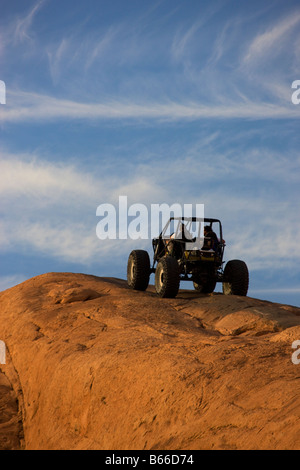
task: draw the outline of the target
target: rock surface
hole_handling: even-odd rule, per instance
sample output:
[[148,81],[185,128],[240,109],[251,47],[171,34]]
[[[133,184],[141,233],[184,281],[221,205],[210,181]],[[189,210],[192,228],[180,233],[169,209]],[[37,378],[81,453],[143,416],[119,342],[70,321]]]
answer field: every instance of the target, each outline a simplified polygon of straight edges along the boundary
[[6,344],[6,364],[0,365],[0,449],[104,449],[108,450],[157,449],[299,449],[300,419],[300,366],[292,362],[292,342],[300,339],[300,309],[246,297],[201,294],[182,290],[175,299],[159,299],[150,285],[146,292],[131,291],[123,280],[68,273],[48,273],[31,279],[0,294],[0,339]]

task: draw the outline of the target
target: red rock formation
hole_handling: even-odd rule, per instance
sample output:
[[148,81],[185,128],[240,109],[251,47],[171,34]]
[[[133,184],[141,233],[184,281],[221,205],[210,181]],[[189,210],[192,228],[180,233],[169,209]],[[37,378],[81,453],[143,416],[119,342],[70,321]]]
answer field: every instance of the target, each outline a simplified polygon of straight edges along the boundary
[[[125,281],[70,273],[49,273],[31,279],[0,294],[0,339],[6,343],[6,364],[1,366],[0,385],[6,386],[6,399],[0,400],[0,447],[5,448],[48,449],[104,449],[108,450],[147,449],[299,449],[299,424],[300,406],[299,389],[300,367],[292,362],[292,342],[300,337],[300,309],[245,297],[227,296],[220,294],[202,295],[192,291],[180,291],[176,299],[159,299],[151,285],[145,293],[129,290]],[[19,408],[11,406],[17,399]]]

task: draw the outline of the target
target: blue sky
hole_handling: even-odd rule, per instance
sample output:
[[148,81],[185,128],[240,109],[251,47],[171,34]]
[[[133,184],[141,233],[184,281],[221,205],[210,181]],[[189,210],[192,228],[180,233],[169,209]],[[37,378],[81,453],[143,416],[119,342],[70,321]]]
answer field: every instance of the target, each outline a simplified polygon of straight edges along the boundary
[[250,272],[250,296],[300,306],[300,219],[300,179],[299,128],[300,106],[292,103],[292,81],[300,79],[300,4],[296,1],[176,1],[57,0],[23,1],[1,2],[0,37],[0,79],[6,83],[6,104],[0,104],[0,190],[1,194],[0,221],[0,289],[4,289],[31,277],[48,271],[67,271],[125,278],[128,253],[134,248],[146,248],[151,253],[151,241],[114,240],[100,241],[96,235],[96,208],[103,203],[116,204],[120,195],[127,195],[129,204],[176,203],[205,204],[205,215],[221,219],[226,243],[225,260],[240,258],[247,262]]

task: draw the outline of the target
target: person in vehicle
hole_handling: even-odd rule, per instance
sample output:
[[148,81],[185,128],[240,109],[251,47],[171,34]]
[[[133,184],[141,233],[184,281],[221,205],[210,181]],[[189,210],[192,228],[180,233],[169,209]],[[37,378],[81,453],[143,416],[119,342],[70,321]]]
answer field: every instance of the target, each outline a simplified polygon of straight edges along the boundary
[[204,250],[211,250],[216,251],[217,247],[218,247],[219,241],[217,236],[214,231],[213,231],[211,226],[205,226],[204,229],[204,243],[201,249]]

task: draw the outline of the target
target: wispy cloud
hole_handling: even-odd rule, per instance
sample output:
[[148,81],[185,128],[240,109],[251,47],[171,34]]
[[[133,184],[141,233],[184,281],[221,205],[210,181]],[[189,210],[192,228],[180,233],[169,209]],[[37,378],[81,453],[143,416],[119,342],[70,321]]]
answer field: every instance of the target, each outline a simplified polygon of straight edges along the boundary
[[17,19],[15,24],[15,28],[13,36],[15,43],[22,43],[25,41],[32,41],[31,30],[32,24],[36,15],[45,3],[46,0],[40,0],[35,4],[25,16]]
[[72,195],[74,192],[82,199],[91,198],[91,191],[95,182],[91,176],[87,174],[83,177],[75,168],[70,165],[56,165],[46,162],[34,155],[30,155],[16,156],[8,153],[2,152],[2,157],[0,161],[0,193],[2,197],[12,195],[15,197],[29,197],[36,198],[37,203],[46,196],[48,202],[59,202],[63,192],[64,199],[68,194]]
[[[209,26],[220,12],[221,6],[217,5],[206,10],[201,17],[196,18],[189,24],[183,23],[173,31],[167,28],[163,35],[159,48],[157,36],[142,25],[132,31],[128,26],[128,20],[113,22],[98,31],[87,29],[88,21],[84,19],[74,27],[67,30],[54,41],[52,37],[43,47],[42,56],[46,54],[51,77],[54,84],[59,87],[56,95],[7,88],[7,106],[0,108],[0,121],[10,123],[49,121],[60,119],[92,121],[97,119],[119,120],[148,119],[162,121],[189,121],[205,119],[299,119],[299,109],[292,105],[290,83],[287,83],[287,71],[292,69],[297,52],[289,53],[291,33],[295,33],[294,42],[298,39],[297,26],[300,21],[300,14],[298,10],[282,19],[271,21],[263,32],[257,32],[257,26],[252,34],[241,38],[243,23],[236,18],[227,18],[211,41]],[[45,2],[39,1],[15,28],[16,34],[25,41],[30,35],[30,27],[35,16]],[[157,67],[165,63],[169,73],[157,75],[151,71],[148,75],[149,60]],[[279,53],[287,62],[284,67],[273,66],[272,61]],[[122,80],[114,79],[121,76]]]
[[202,25],[202,21],[197,21],[190,26],[187,30],[183,32],[181,31],[176,33],[171,47],[171,52],[173,57],[176,61],[181,60],[186,57],[188,45],[189,45],[193,37]]
[[126,195],[131,202],[139,202],[150,203],[152,190],[156,195],[152,200],[164,199],[164,190],[159,187],[152,175],[133,174],[130,183],[123,174],[111,174],[110,170],[104,173],[103,166],[100,174],[94,174],[74,165],[49,163],[36,155],[12,155],[7,153],[0,163],[0,179],[1,197],[5,204],[1,206],[0,243],[1,250],[7,252],[24,252],[33,251],[42,255],[78,263],[91,263],[95,258],[96,254],[103,258],[111,253],[112,247],[115,254],[123,253],[130,248],[131,241],[119,243],[109,239],[106,243],[101,243],[96,236],[96,225],[99,220],[96,216],[96,209],[99,204],[106,203],[113,203],[117,206],[120,195]]
[[222,3],[217,2],[213,4],[209,4],[205,9],[200,9],[201,14],[192,19],[192,21],[188,24],[181,24],[175,32],[171,46],[171,51],[172,59],[176,61],[189,62],[191,59],[195,51],[202,47],[202,37],[199,38],[198,33],[201,33],[201,29],[208,25],[213,20],[215,16],[223,7]]
[[[293,42],[297,42],[297,26],[300,20],[300,13],[297,9],[294,14],[270,21],[262,33],[256,24],[244,35],[246,20],[239,22],[238,17],[227,17],[222,1],[212,6],[201,6],[195,18],[180,21],[177,15],[175,23],[169,23],[170,19],[165,12],[159,22],[152,20],[150,13],[115,19],[97,29],[91,26],[91,19],[85,16],[56,35],[45,35],[41,43],[35,41],[34,47],[35,55],[29,51],[28,68],[32,68],[32,60],[42,61],[45,69],[49,68],[49,83],[55,84],[55,97],[49,92],[39,94],[29,91],[22,84],[21,91],[8,87],[9,102],[5,109],[0,109],[0,120],[8,122],[26,122],[35,120],[72,119],[125,119],[193,120],[207,118],[221,118],[264,119],[297,117],[298,110],[290,104],[290,83],[286,82],[286,72],[294,67],[297,53],[295,46],[294,59],[283,68],[271,66],[272,59],[280,53],[286,57],[290,47],[289,40],[294,32]],[[25,16],[14,20],[3,34],[7,49],[6,56],[10,57],[19,52],[9,47],[13,36],[18,43],[25,43],[35,37],[33,25],[36,16],[48,2],[41,0],[35,4]],[[31,90],[33,81],[37,84],[37,89],[46,88],[45,80],[33,73],[30,77]],[[225,18],[223,22],[219,22],[222,12]],[[131,21],[135,24],[134,28],[129,27]]]
[[[292,216],[300,209],[296,200],[291,208],[288,202],[263,197],[263,191],[239,191],[239,197],[229,188],[239,180],[248,180],[251,184],[269,171],[269,176],[279,187],[283,182],[282,177],[288,183],[288,173],[292,171],[293,160],[289,162],[273,154],[274,169],[267,154],[258,156],[249,152],[236,161],[234,156],[209,152],[206,160],[199,160],[196,150],[191,149],[185,154],[165,161],[160,156],[148,163],[137,164],[129,182],[124,173],[125,163],[120,163],[119,170],[112,174],[110,168],[101,168],[101,172],[84,171],[79,166],[46,162],[41,158],[6,154],[6,159],[0,163],[0,183],[2,200],[6,203],[1,209],[2,219],[0,230],[1,247],[7,251],[23,251],[32,250],[43,255],[79,263],[92,263],[96,255],[106,257],[112,248],[120,256],[125,256],[134,242],[129,240],[124,244],[113,240],[100,243],[96,236],[96,207],[102,203],[113,203],[117,209],[119,195],[127,195],[129,204],[145,203],[149,210],[152,203],[189,203],[193,201],[204,203],[207,216],[219,217],[224,221],[225,238],[228,244],[226,256],[230,258],[242,256],[253,270],[297,266],[299,260],[297,255],[300,224]],[[215,141],[208,139],[204,146],[209,147]],[[296,174],[290,185],[298,185]],[[159,168],[159,172],[153,173],[153,168]],[[224,176],[227,182],[224,188]],[[199,182],[201,190],[199,195]]]
[[70,59],[70,54],[66,60],[66,55],[68,55],[70,44],[73,41],[69,38],[63,38],[60,42],[56,47],[55,50],[48,50],[47,53],[49,61],[50,72],[53,82],[56,83],[60,77],[62,67],[65,67],[65,61]]
[[256,35],[250,44],[243,60],[246,63],[264,60],[265,57],[269,58],[271,54],[274,57],[282,48],[285,44],[284,40],[288,35],[292,34],[294,30],[300,21],[300,11],[297,11],[287,17],[282,19],[276,24],[268,29],[264,32]]
[[107,119],[150,119],[171,121],[184,120],[213,119],[233,119],[237,118],[248,119],[287,119],[300,117],[298,108],[289,102],[286,106],[260,102],[230,102],[220,104],[204,105],[200,102],[177,102],[169,100],[162,102],[135,102],[127,100],[109,100],[102,103],[85,103],[28,92],[14,92],[10,90],[7,94],[7,106],[0,108],[0,119],[3,123],[18,122],[52,121],[58,119],[88,120]]
[[102,56],[107,50],[114,40],[118,35],[119,27],[110,27],[104,35],[96,38],[94,41],[93,47],[89,46],[89,50],[86,57],[85,66],[85,70],[87,70],[92,66],[95,61],[99,60]]
[[109,26],[106,31],[95,32],[93,31],[85,34],[83,39],[83,33],[82,29],[85,25],[84,21],[82,26],[77,26],[74,31],[69,31],[58,41],[46,45],[46,49],[51,77],[54,83],[58,84],[60,80],[68,80],[72,81],[71,77],[86,75],[94,64],[104,59],[104,62],[109,59],[109,54],[113,54],[117,48],[117,44],[120,43],[120,49],[122,41],[119,36],[121,29],[119,25]]

